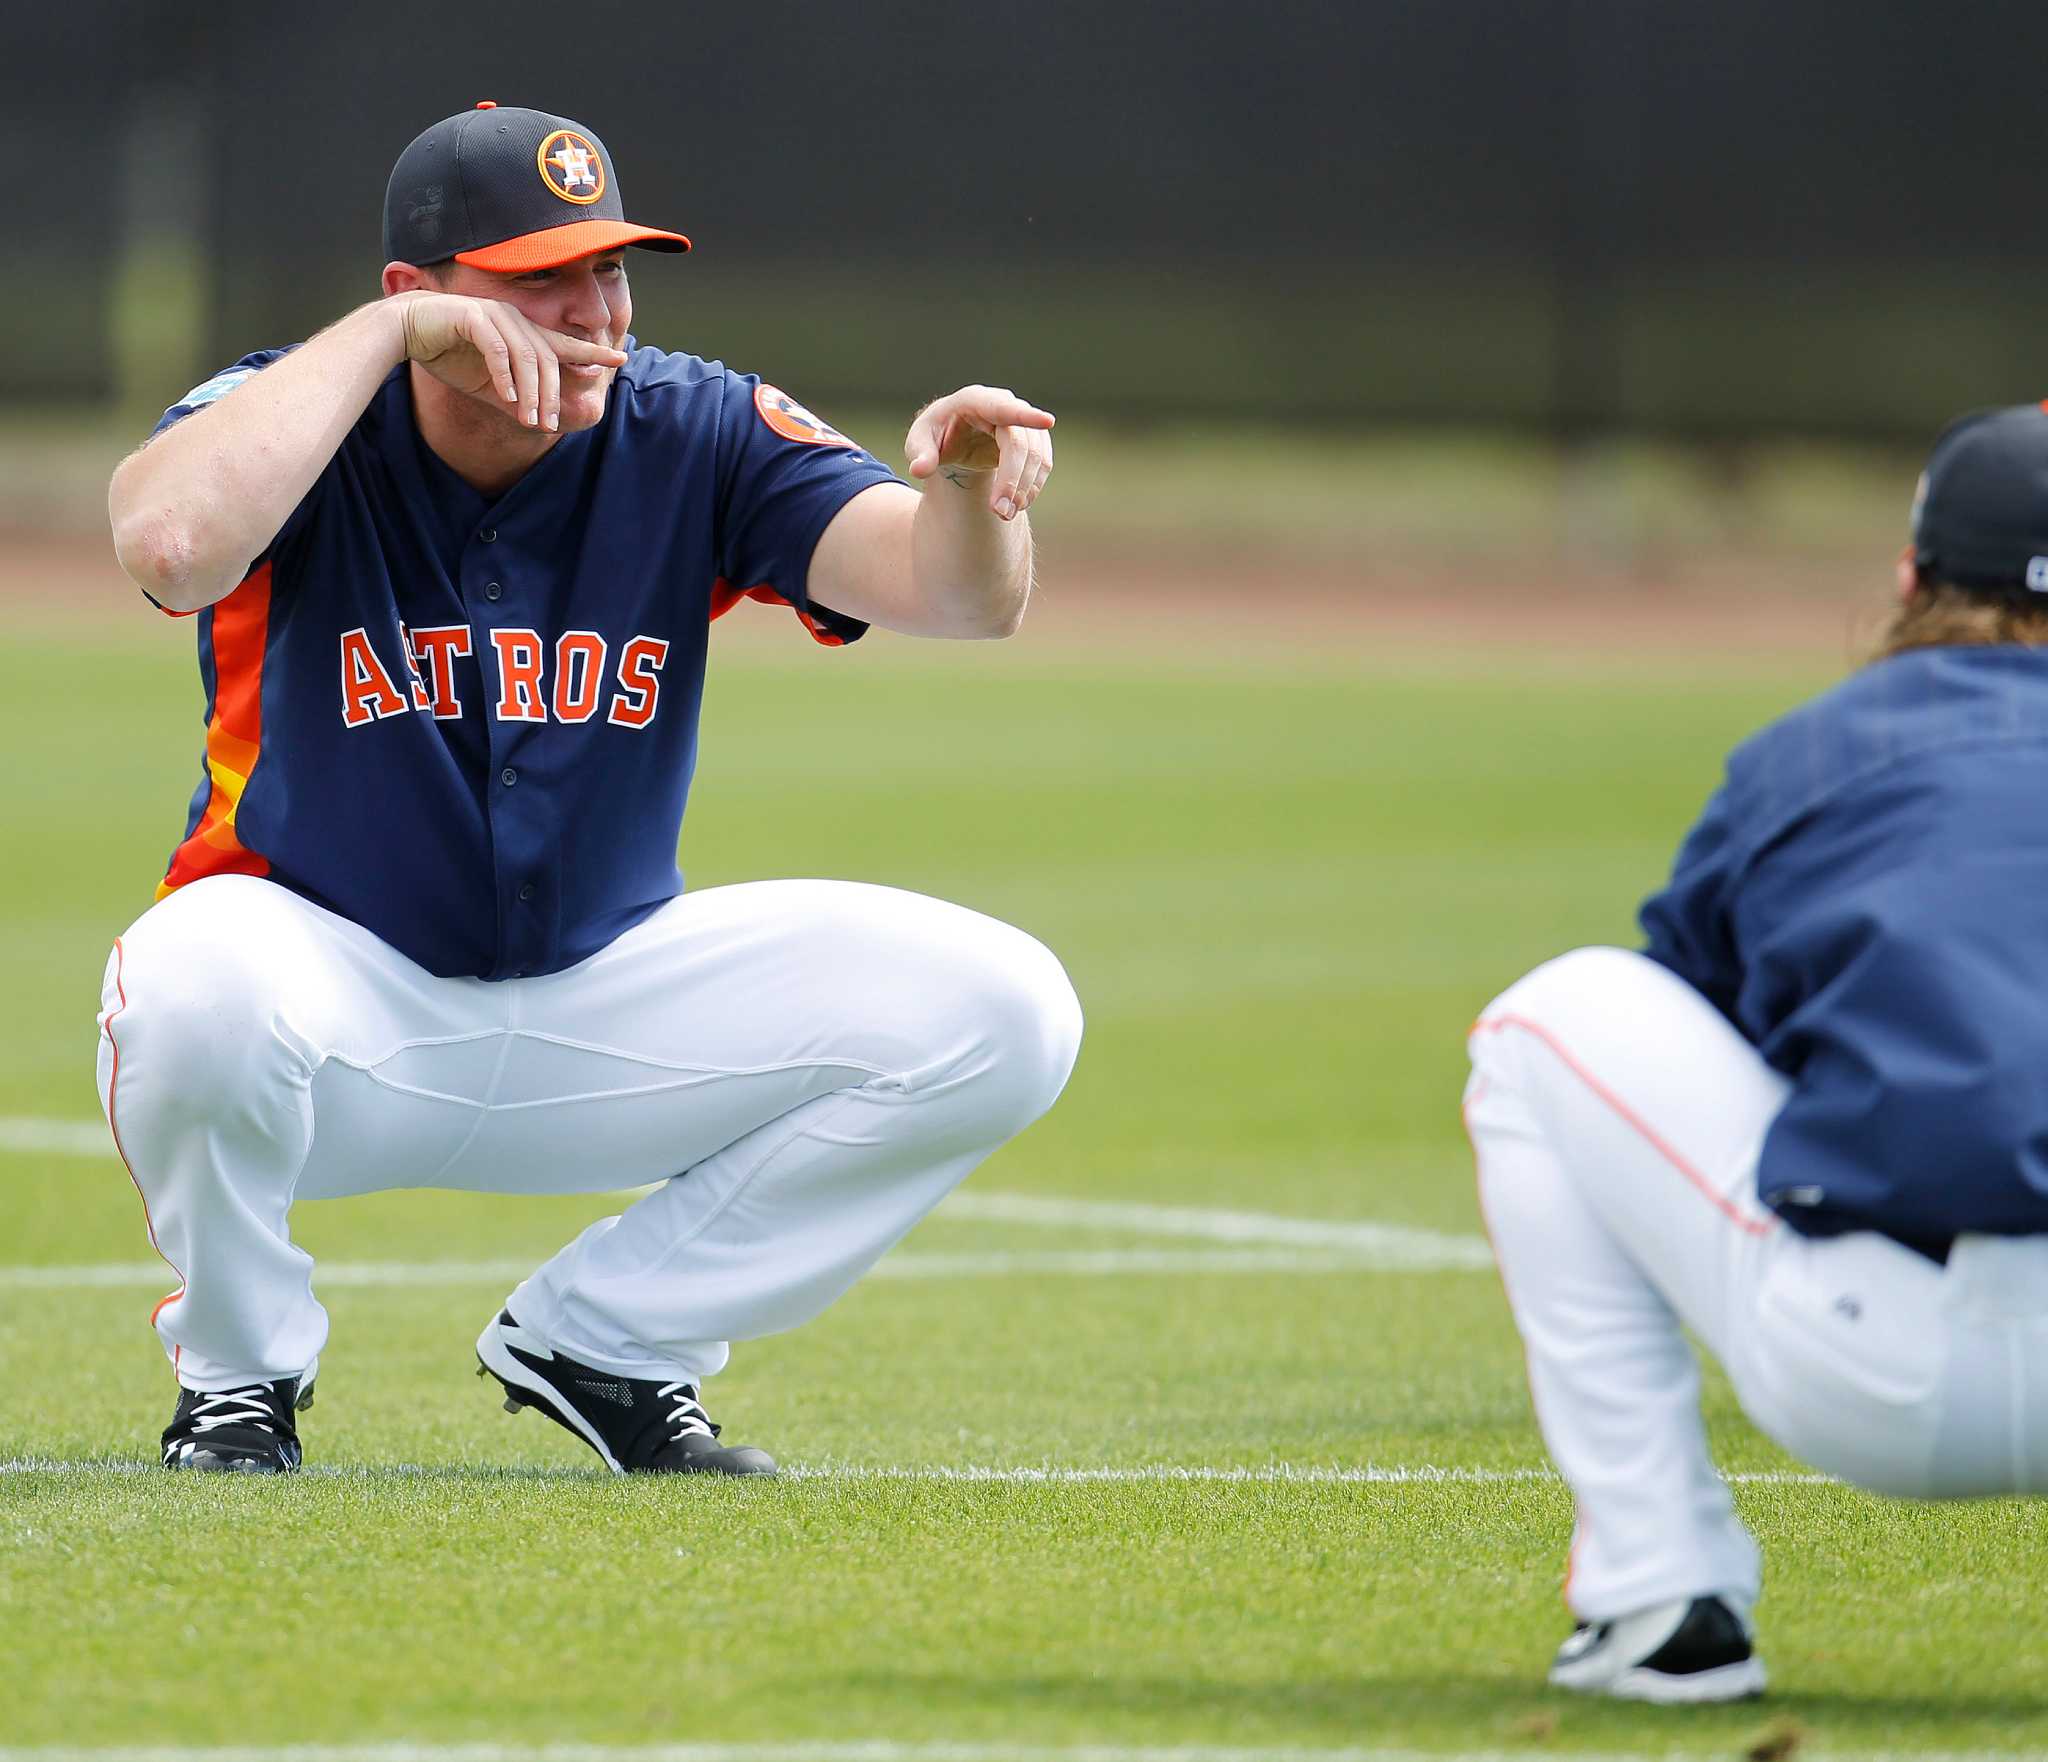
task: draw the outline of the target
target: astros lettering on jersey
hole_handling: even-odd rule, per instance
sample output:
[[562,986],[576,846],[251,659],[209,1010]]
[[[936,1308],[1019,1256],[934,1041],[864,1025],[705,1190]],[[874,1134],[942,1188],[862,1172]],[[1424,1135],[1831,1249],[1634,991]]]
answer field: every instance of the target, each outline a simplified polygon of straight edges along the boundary
[[[464,483],[420,439],[405,365],[393,371],[312,489],[235,591],[196,615],[207,722],[205,771],[158,896],[215,873],[264,876],[364,926],[434,975],[500,979],[555,971],[586,958],[681,890],[674,852],[693,769],[709,623],[744,597],[788,605],[822,644],[853,642],[867,627],[810,602],[805,577],[819,534],[852,496],[893,476],[886,467],[775,388],[688,355],[635,347],[631,338],[601,425],[563,438],[495,503]],[[168,410],[159,431],[225,394],[285,351],[254,353]]]

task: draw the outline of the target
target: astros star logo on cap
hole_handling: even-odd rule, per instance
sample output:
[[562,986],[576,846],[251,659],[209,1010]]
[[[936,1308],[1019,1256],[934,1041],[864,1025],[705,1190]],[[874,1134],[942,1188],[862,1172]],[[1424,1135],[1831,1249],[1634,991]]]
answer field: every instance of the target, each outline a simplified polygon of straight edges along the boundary
[[685,235],[628,221],[624,215],[616,167],[598,134],[572,117],[484,100],[474,109],[447,117],[420,133],[400,156],[386,188],[385,247],[390,260],[418,265],[451,260],[496,273],[527,274],[628,245],[678,253],[690,248]]
[[541,174],[553,193],[564,200],[579,204],[595,203],[604,193],[605,171],[595,145],[588,137],[571,130],[556,130],[542,139],[535,158]]

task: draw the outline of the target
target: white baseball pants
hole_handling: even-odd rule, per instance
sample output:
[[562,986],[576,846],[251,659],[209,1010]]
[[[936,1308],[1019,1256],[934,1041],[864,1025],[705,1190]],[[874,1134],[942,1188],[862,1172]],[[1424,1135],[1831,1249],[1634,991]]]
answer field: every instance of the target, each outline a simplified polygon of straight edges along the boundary
[[146,1209],[153,1241],[182,1283],[152,1319],[185,1387],[216,1389],[307,1373],[328,1337],[311,1258],[290,1240],[293,1201],[422,1186],[526,1194],[596,1193],[661,1183],[620,1215],[593,1224],[510,1295],[519,1322],[576,1359],[626,1375],[698,1382],[726,1364],[729,1340],[790,1329],[830,1305],[990,1153],[1048,1109],[1066,1082],[1081,1038],[1080,1006],[1056,958],[1025,933],[954,905],[879,886],[784,880],[685,893],[574,969],[500,984],[432,977],[365,930],[264,879],[217,876],[188,885],[153,907],[118,942],[106,968],[99,1052],[100,1097]]
[[1679,1325],[1688,1325],[1723,1364],[1746,1414],[1786,1450],[1827,1472],[1883,1494],[1930,1497],[2048,1491],[2048,1238],[1961,1237],[1943,1267],[1873,1232],[1810,1240],[1786,1228],[1756,1200],[1754,1175],[1763,1138],[1790,1087],[1713,1007],[1683,981],[1636,953],[1593,947],[1542,965],[1489,1006],[1473,1030],[1466,1116],[1476,1155],[1482,1207],[1523,1342],[1539,1426],[1579,1509],[1565,1595],[1579,1619],[1604,1620],[1677,1598],[1720,1592],[1750,1606],[1759,1592],[1759,1556],[1708,1456],[1699,1410],[1699,1371]]

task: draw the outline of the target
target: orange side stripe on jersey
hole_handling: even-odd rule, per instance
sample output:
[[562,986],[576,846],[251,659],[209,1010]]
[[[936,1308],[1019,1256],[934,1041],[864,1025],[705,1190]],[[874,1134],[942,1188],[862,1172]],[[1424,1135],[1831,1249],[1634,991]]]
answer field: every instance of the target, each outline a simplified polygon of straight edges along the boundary
[[[720,577],[713,585],[710,606],[710,617],[714,620],[724,615],[744,599],[795,609],[787,599],[771,586],[761,585],[745,589],[737,589]],[[797,616],[816,641],[827,646],[844,646],[844,639],[826,628],[808,613],[799,611]]]
[[260,750],[262,673],[266,649],[271,589],[271,566],[265,562],[213,608],[212,632],[215,680],[214,705],[206,736],[206,763],[212,786],[198,825],[176,850],[156,895],[158,899],[202,876],[226,873],[267,875],[268,859],[243,847],[236,830],[235,814]]

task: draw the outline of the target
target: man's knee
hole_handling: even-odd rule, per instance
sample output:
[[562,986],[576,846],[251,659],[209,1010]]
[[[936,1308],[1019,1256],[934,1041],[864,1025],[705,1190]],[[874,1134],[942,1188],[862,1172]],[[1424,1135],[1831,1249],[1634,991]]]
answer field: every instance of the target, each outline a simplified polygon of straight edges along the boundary
[[266,935],[260,896],[185,900],[183,893],[170,896],[128,930],[109,959],[101,1019],[104,1037],[120,1062],[118,1079],[131,1098],[145,1086],[157,1106],[214,1116],[279,1081],[301,1080],[308,1074],[304,1054],[283,1022],[284,990],[290,963],[274,938]]
[[1641,953],[1616,947],[1593,945],[1576,949],[1542,963],[1505,990],[1479,1014],[1481,1024],[1515,1018],[1539,1021],[1578,1015],[1589,1009],[1604,1010],[1648,987],[1660,987],[1674,982],[1674,976]]
[[1059,961],[1042,944],[1016,931],[1017,944],[984,974],[978,1008],[984,1022],[991,1063],[989,1106],[1010,1123],[1009,1130],[1018,1131],[1048,1111],[1061,1094],[1076,1062],[1083,1030],[1079,998]]
[[1475,1069],[1482,1072],[1516,1056],[1516,1049],[1532,1038],[1556,1047],[1642,1034],[1656,1015],[1668,1007],[1712,1009],[1687,983],[1638,952],[1607,946],[1586,946],[1551,959],[1529,972],[1486,1006],[1472,1029],[1467,1046]]
[[917,1130],[985,1147],[1021,1130],[1055,1103],[1076,1060],[1082,1029],[1080,1004],[1057,958],[1033,936],[969,908],[901,889],[847,882],[792,881],[751,884],[712,901],[730,912],[735,935],[758,922],[773,923],[773,933],[763,933],[768,979],[798,1011],[794,1025],[802,1057],[867,1073],[865,1086],[943,1104],[917,1109]]
[[889,1038],[915,1048],[904,1084],[911,1092],[931,1096],[947,1090],[958,1094],[974,1121],[976,1136],[1012,1136],[1042,1115],[1058,1098],[1078,1057],[1083,1015],[1073,987],[1056,956],[1028,934],[977,914],[950,912],[933,920],[918,979],[899,996],[916,999]]

